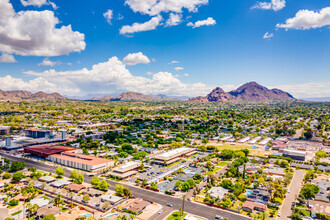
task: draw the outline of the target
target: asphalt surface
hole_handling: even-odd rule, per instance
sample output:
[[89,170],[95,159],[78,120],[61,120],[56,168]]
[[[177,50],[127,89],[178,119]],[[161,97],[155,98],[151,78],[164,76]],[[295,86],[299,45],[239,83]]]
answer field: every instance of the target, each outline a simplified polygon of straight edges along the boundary
[[290,216],[292,212],[291,207],[293,202],[295,202],[296,198],[296,196],[298,196],[303,180],[306,171],[300,170],[296,170],[292,179],[290,187],[289,186],[290,193],[287,193],[287,195],[284,201],[280,210],[281,214],[281,216],[277,218],[280,219],[290,219],[289,216]]
[[[165,214],[170,212],[167,210],[177,210],[182,207],[182,199],[177,198],[169,196],[148,190],[136,187],[133,187],[124,183],[120,183],[121,184],[127,186],[131,191],[134,196],[150,201],[157,203],[165,207],[167,207],[167,204],[171,204],[172,208],[166,208],[166,213],[162,213],[158,218],[158,213],[154,215],[158,220],[160,216],[161,217],[166,216]],[[230,220],[240,220],[251,219],[247,216],[245,216],[228,211],[208,206],[201,204],[185,201],[185,206],[184,211],[189,213],[203,217],[209,219],[215,219],[215,216],[219,215]],[[56,167],[47,165],[27,159],[23,158],[19,158],[6,154],[0,153],[0,155],[12,161],[23,161],[27,163],[27,167],[35,167],[40,170],[48,172],[55,173]],[[119,183],[111,180],[106,180],[111,185],[110,189],[113,190],[115,189],[115,185]],[[84,182],[90,183],[92,177],[84,175]],[[65,172],[64,176],[69,177],[71,171],[64,168]]]

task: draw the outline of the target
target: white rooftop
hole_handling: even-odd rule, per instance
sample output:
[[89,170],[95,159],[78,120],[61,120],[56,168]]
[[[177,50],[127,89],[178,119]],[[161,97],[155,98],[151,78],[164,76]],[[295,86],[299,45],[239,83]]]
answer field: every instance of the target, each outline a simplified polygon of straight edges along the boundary
[[166,158],[173,156],[177,154],[179,154],[191,148],[181,147],[183,148],[179,148],[172,150],[171,150],[167,152],[165,152],[159,155],[157,155],[157,157],[161,157]]
[[41,198],[36,198],[30,201],[31,205],[38,205],[39,208],[43,207],[49,204],[50,200]]

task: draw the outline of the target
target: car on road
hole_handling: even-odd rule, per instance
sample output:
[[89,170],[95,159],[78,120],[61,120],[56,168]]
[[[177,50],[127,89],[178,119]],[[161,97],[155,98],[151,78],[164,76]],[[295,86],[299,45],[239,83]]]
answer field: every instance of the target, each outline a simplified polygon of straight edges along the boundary
[[162,210],[161,210],[157,213],[160,214],[164,211]]
[[168,202],[167,206],[172,207],[173,205],[169,203]]
[[279,218],[281,216],[281,212],[279,212],[278,215]]
[[217,219],[223,219],[223,217],[218,215],[214,217]]

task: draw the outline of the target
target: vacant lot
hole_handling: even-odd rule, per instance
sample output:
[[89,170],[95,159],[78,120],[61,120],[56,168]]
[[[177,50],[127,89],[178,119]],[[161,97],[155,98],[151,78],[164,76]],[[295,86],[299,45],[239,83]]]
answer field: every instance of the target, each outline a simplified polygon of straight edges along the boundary
[[219,143],[215,142],[213,143],[208,143],[207,146],[216,146],[218,149],[220,151],[224,149],[240,150],[243,149],[251,149],[252,147],[248,145],[239,144],[233,143]]

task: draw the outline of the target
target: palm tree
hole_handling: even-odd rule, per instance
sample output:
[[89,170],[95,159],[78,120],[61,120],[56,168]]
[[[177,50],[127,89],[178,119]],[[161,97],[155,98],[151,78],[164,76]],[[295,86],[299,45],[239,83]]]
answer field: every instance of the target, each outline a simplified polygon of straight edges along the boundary
[[69,196],[71,200],[71,209],[73,206],[73,198],[74,194],[75,193],[71,192],[70,191]]
[[33,213],[34,216],[35,213],[38,209],[39,208],[38,205],[34,204],[33,206],[32,203],[29,209],[30,213]]
[[61,199],[61,195],[59,193],[54,199],[54,203],[57,207],[59,204]]
[[30,209],[32,206],[32,204],[31,203],[27,203],[26,205],[26,209],[28,209],[29,210],[28,219],[30,219]]

